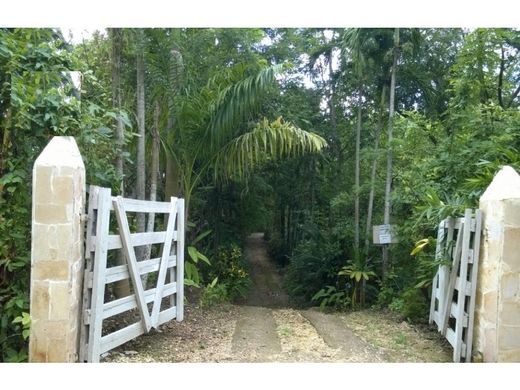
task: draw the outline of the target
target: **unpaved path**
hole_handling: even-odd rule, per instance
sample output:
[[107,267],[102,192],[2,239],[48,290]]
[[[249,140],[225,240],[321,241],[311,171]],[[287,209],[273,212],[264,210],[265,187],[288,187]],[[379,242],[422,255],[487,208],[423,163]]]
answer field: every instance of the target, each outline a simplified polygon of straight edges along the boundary
[[254,233],[247,238],[244,253],[248,261],[250,268],[250,274],[252,282],[245,304],[250,306],[273,307],[288,307],[289,298],[282,287],[282,280],[275,265],[268,255],[263,233]]
[[347,314],[326,314],[317,310],[296,310],[289,307],[289,300],[282,288],[280,275],[267,254],[265,242],[261,233],[250,235],[246,243],[245,254],[250,264],[252,287],[243,305],[223,305],[210,309],[202,309],[192,303],[186,304],[184,321],[180,323],[173,321],[162,326],[159,331],[153,331],[130,342],[109,353],[104,360],[111,362],[396,362],[447,362],[451,360],[450,349],[435,332],[417,329],[396,320],[388,313],[364,311]]
[[295,311],[288,308],[289,298],[283,290],[280,275],[267,253],[266,246],[262,233],[254,233],[246,241],[245,255],[250,265],[252,284],[246,303],[240,310],[240,316],[237,321],[232,341],[232,352],[238,356],[242,356],[249,361],[283,361],[290,356],[293,361],[381,361],[376,351],[349,330],[339,317],[314,311]]
[[281,344],[277,331],[277,326],[271,310],[267,308],[251,306],[244,306],[240,311],[240,316],[237,321],[232,340],[232,353],[243,356],[247,355],[251,361],[264,361],[269,360],[270,356],[276,355],[282,351]]

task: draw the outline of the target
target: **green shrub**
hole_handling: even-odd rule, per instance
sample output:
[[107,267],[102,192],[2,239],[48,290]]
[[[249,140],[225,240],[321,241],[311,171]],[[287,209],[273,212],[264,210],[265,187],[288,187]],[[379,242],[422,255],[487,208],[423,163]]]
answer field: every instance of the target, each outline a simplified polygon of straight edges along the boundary
[[213,280],[218,277],[219,282],[218,286],[225,286],[227,299],[233,301],[239,298],[246,296],[250,283],[249,275],[246,269],[246,264],[242,254],[242,250],[235,243],[230,245],[222,246],[218,248],[212,260],[212,265],[209,271],[210,276]]
[[404,303],[402,298],[396,297],[394,297],[388,306],[388,309],[392,311],[397,313],[402,314],[403,308]]
[[429,309],[427,300],[420,289],[415,288],[411,288],[406,290],[402,293],[400,298],[402,302],[399,309],[400,314],[406,319],[413,323],[421,322],[425,321],[429,312]]
[[309,306],[315,293],[328,285],[336,285],[338,276],[337,274],[344,263],[338,243],[318,241],[309,241],[298,245],[295,250],[295,254],[291,257],[289,265],[287,266],[283,282],[284,286],[291,297],[298,303]]
[[319,302],[320,308],[332,308],[336,310],[346,310],[351,304],[351,300],[345,291],[339,291],[333,286],[326,286],[326,287],[317,292],[312,298],[312,302]]
[[377,298],[377,304],[375,304],[379,307],[387,307],[387,306],[392,310],[390,306],[394,303],[392,302],[397,299],[395,290],[391,287],[383,286],[379,291]]
[[222,283],[218,283],[218,278],[216,278],[202,290],[200,298],[200,307],[210,307],[214,305],[224,303],[229,301],[228,289],[227,285]]

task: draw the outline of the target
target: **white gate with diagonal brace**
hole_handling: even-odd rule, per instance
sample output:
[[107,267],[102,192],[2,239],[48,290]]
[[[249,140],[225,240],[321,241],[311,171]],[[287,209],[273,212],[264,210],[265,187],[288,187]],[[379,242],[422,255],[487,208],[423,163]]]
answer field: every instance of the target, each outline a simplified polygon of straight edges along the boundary
[[[89,200],[85,257],[86,265],[83,294],[82,324],[80,346],[80,362],[98,362],[102,354],[172,319],[182,322],[184,293],[183,283],[184,277],[184,199],[171,198],[171,202],[142,201],[111,196],[111,189],[91,186]],[[166,230],[157,232],[131,233],[127,213],[165,213]],[[103,320],[138,308],[138,321],[110,333],[103,327]],[[133,292],[128,296],[106,301],[106,285],[120,281],[130,279]],[[135,247],[162,243],[162,252],[159,257],[148,259],[137,259]],[[122,250],[126,264],[109,267],[109,251]],[[147,289],[143,286],[142,276],[153,273],[157,276],[156,285]],[[110,220],[111,212],[115,213],[118,233],[110,235]]]
[[466,209],[464,218],[447,218],[439,224],[436,253],[437,260],[446,259],[448,264],[440,264],[437,272],[433,280],[429,322],[436,323],[440,333],[445,336],[453,347],[453,362],[471,361],[473,334],[473,328],[480,243],[482,223],[481,210]]

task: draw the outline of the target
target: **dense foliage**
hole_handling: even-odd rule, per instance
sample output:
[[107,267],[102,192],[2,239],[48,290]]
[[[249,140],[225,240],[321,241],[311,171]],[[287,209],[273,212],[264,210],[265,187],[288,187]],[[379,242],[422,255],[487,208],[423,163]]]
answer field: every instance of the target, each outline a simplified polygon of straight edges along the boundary
[[[110,29],[74,46],[65,42],[59,29],[0,29],[0,356],[5,362],[26,360],[30,258],[31,170],[35,159],[53,135],[74,135],[85,159],[89,184],[103,185],[131,197],[140,197],[138,182],[146,182],[145,198],[185,197],[187,206],[187,283],[201,287],[204,304],[234,299],[247,293],[247,270],[240,247],[248,233],[265,230],[272,256],[284,272],[284,284],[295,303],[344,309],[373,305],[392,308],[413,321],[423,321],[431,279],[436,266],[432,254],[437,220],[477,205],[478,198],[500,166],[507,163],[520,170],[520,54],[520,33],[513,29],[298,29]],[[371,245],[371,226],[383,223],[388,150],[392,155],[390,221],[398,227],[399,243],[391,245],[388,266],[383,272],[381,247]],[[72,82],[78,78],[71,71],[81,73],[81,88]],[[395,116],[389,115],[390,102],[395,101]],[[410,255],[419,239],[422,250]],[[394,73],[395,91],[390,85]],[[394,129],[390,143],[388,129]]]
[[[433,255],[435,227],[441,218],[462,213],[465,207],[477,207],[479,197],[501,165],[510,164],[518,168],[520,67],[519,45],[520,34],[517,30],[497,29],[401,29],[399,47],[392,47],[393,29],[308,30],[271,30],[278,43],[268,49],[273,57],[291,52],[299,70],[314,82],[315,88],[303,88],[304,83],[296,78],[288,80],[278,103],[287,114],[309,122],[330,144],[324,156],[305,157],[270,171],[268,182],[275,188],[270,238],[273,255],[283,265],[287,265],[285,279],[289,294],[302,303],[338,307],[374,304],[399,311],[405,318],[421,322],[428,313],[424,310],[430,284],[437,265]],[[383,275],[381,247],[371,245],[371,224],[383,224],[386,153],[390,147],[393,155],[391,224],[397,224],[400,242],[390,246],[390,267]],[[388,144],[388,108],[393,49],[398,51],[395,109],[397,113],[393,120],[393,140]],[[361,126],[360,185],[356,186],[356,127]],[[365,233],[356,247],[356,196],[360,198],[361,214],[359,230]],[[413,246],[421,239],[427,239],[421,251],[412,257]],[[372,221],[367,221],[371,190],[374,194]]]
[[[107,93],[104,87],[88,68],[75,54],[72,47],[66,45],[59,31],[36,29],[18,29],[14,30],[0,30],[0,66],[1,70],[0,127],[0,292],[0,357],[6,361],[20,361],[26,359],[27,320],[22,322],[29,310],[29,299],[30,242],[31,200],[31,177],[34,160],[52,137],[56,135],[70,135],[75,137],[88,167],[88,183],[108,186],[117,181],[113,166],[114,148],[110,129],[113,113],[102,107]],[[81,90],[77,89],[72,81],[70,71],[79,71],[83,74]]]

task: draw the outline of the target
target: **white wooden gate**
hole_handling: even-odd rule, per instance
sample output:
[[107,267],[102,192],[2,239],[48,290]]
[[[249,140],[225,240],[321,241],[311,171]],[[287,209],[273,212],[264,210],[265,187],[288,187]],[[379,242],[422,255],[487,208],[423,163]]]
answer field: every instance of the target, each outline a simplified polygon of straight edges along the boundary
[[[161,202],[143,201],[111,196],[111,189],[91,186],[89,199],[85,257],[86,265],[83,294],[83,316],[80,345],[80,362],[98,362],[102,354],[174,318],[182,322],[184,293],[183,287],[184,273],[184,199],[171,198],[171,202]],[[166,214],[167,224],[165,231],[141,233],[131,233],[127,215],[129,213],[159,213]],[[103,327],[103,320],[138,308],[139,321],[109,334]],[[130,278],[133,292],[128,296],[108,301],[105,300],[106,285]],[[162,254],[157,258],[137,260],[134,247],[162,243]],[[109,251],[122,250],[127,264],[109,267],[107,264]],[[157,271],[157,282],[153,288],[144,289],[141,276]],[[111,210],[115,213],[118,234],[109,234]]]
[[481,230],[481,211],[477,210],[466,209],[464,218],[449,218],[440,222],[437,240],[436,257],[437,261],[446,256],[451,264],[440,265],[433,281],[430,311],[430,323],[436,322],[439,331],[443,334],[454,348],[453,357],[454,362],[471,361],[474,316]]

